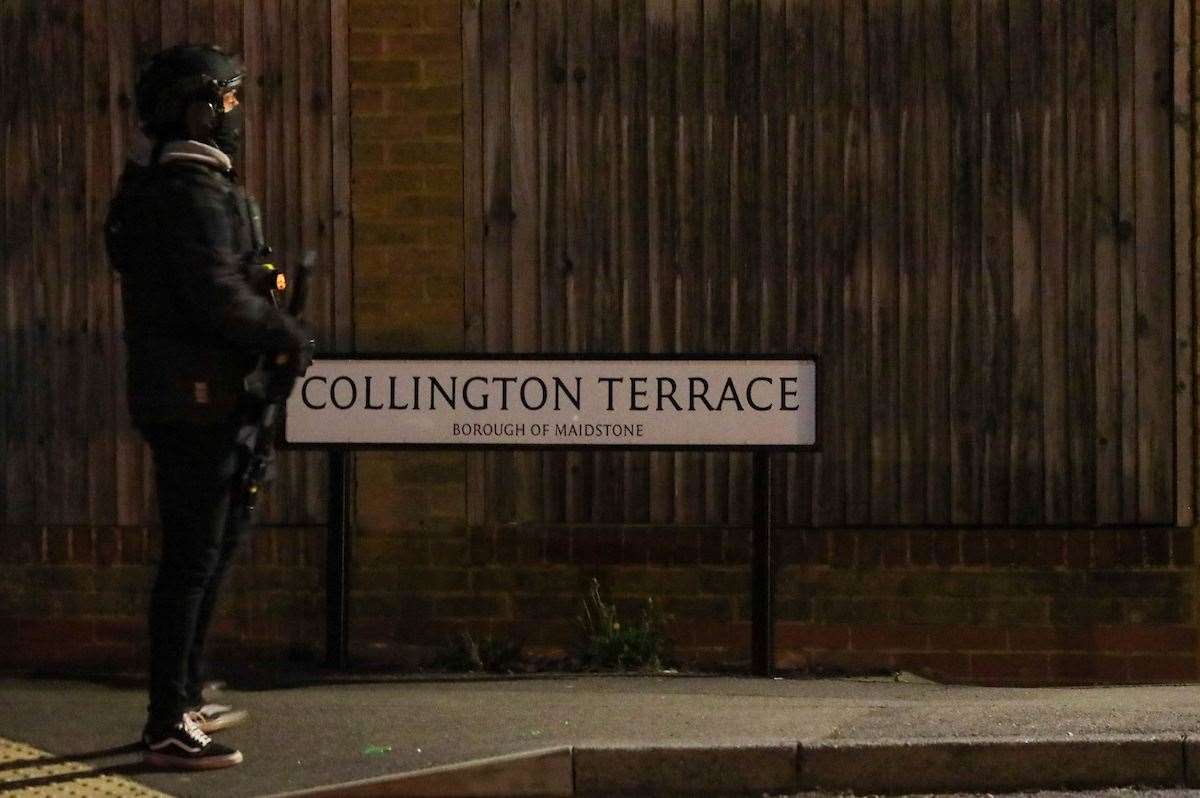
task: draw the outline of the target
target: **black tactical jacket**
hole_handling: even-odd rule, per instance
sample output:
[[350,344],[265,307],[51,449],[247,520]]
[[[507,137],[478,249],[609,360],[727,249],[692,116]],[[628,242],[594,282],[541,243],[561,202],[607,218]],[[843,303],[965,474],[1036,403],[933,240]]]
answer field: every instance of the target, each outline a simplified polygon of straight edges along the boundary
[[252,243],[243,193],[223,166],[197,158],[164,160],[156,165],[128,163],[110,207],[106,232],[110,262],[121,274],[127,360],[127,394],[132,419],[137,426],[177,422],[208,424],[233,422],[245,408],[243,380],[254,368],[259,354],[299,349],[308,340],[302,326],[251,287],[246,270]]

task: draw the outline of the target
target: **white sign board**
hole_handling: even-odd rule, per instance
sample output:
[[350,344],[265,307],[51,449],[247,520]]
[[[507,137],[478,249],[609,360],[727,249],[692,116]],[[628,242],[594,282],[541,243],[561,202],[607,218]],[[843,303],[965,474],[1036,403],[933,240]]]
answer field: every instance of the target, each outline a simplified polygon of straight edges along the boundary
[[816,445],[816,362],[806,358],[709,359],[557,359],[495,355],[484,358],[318,359],[296,386],[286,405],[285,439],[290,445],[474,446],[583,447],[811,447]]

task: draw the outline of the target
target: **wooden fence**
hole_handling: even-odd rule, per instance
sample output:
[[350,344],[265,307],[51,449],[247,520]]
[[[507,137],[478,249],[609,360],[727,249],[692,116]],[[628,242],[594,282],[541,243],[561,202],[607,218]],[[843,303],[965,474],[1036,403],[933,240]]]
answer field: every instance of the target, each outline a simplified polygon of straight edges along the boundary
[[[181,41],[212,43],[243,55],[250,78],[245,87],[246,141],[254,151],[243,158],[245,183],[263,202],[269,236],[282,263],[294,263],[304,249],[318,251],[321,272],[314,288],[313,317],[324,339],[347,345],[350,321],[349,268],[349,97],[344,0],[2,0],[0,70],[0,185],[3,189],[0,235],[3,245],[0,363],[3,415],[0,419],[0,491],[3,525],[139,525],[155,523],[149,456],[129,424],[124,404],[124,367],[118,283],[103,253],[102,227],[108,201],[137,128],[132,98],[137,66],[159,49]],[[265,518],[274,523],[322,523],[325,489],[321,455],[287,454],[281,483],[271,491]]]
[[[781,457],[787,523],[813,526],[1191,524],[1193,499],[1192,306],[1189,104],[1190,3],[1130,0],[465,0],[463,16],[468,342],[485,351],[700,352],[808,352],[821,357],[820,453]],[[748,456],[712,454],[585,453],[472,455],[473,520],[665,523],[748,521]]]
[[[1193,302],[1190,131],[1189,108],[1190,3],[1165,0],[467,0],[463,3],[467,341],[487,351],[813,352],[823,359],[821,454],[780,457],[786,522],[797,525],[986,525],[1191,524],[1193,516]],[[173,42],[209,40],[245,54],[248,70],[246,183],[265,203],[270,235],[285,262],[314,247],[325,267],[315,298],[317,324],[335,346],[349,344],[349,110],[345,0],[0,0],[0,176],[2,207],[0,490],[5,524],[141,524],[153,521],[148,457],[125,419],[118,288],[100,247],[103,214],[135,127],[130,93],[139,60]],[[749,460],[741,455],[586,453],[471,456],[471,520],[626,523],[741,523],[748,520]],[[267,512],[274,523],[319,523],[324,516],[322,458],[291,454]]]

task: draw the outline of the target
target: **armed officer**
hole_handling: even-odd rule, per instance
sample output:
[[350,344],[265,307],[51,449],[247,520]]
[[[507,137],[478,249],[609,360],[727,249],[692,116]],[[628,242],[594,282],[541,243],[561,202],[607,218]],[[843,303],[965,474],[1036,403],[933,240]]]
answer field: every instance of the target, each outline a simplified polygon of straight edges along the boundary
[[[204,703],[201,693],[202,653],[222,577],[247,526],[238,477],[257,430],[251,421],[266,403],[283,400],[310,363],[313,341],[309,328],[279,308],[251,278],[251,212],[231,164],[242,132],[239,88],[243,78],[238,60],[210,46],[177,46],[159,54],[141,71],[136,89],[137,111],[152,147],[144,160],[128,162],[110,208],[106,233],[110,261],[121,274],[127,360],[127,394],[132,420],[152,450],[162,530],[162,552],[149,606],[150,702],[143,738],[146,762],[157,766],[202,769],[238,764],[242,753],[212,740],[207,734],[246,717],[231,707]],[[247,377],[263,359],[275,365],[256,396],[246,392]]]

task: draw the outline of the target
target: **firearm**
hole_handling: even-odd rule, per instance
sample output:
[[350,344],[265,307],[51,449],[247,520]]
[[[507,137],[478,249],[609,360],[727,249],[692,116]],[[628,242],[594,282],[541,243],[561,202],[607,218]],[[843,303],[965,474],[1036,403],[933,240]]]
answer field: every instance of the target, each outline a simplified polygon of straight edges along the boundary
[[[245,380],[246,392],[260,400],[256,406],[256,415],[250,426],[251,433],[238,443],[241,451],[241,468],[238,481],[240,506],[244,516],[248,517],[256,506],[263,485],[272,479],[275,429],[284,399],[273,401],[268,389],[273,377],[277,377],[280,370],[289,367],[286,354],[260,355],[256,368]],[[267,260],[272,251],[263,238],[261,214],[258,204],[247,196],[246,203],[251,230],[252,249],[248,266],[251,281],[267,292],[272,303],[279,308],[281,295],[290,286],[286,276]],[[310,250],[303,254],[296,277],[291,282],[287,312],[295,318],[301,318],[306,304],[309,285],[317,254]]]

